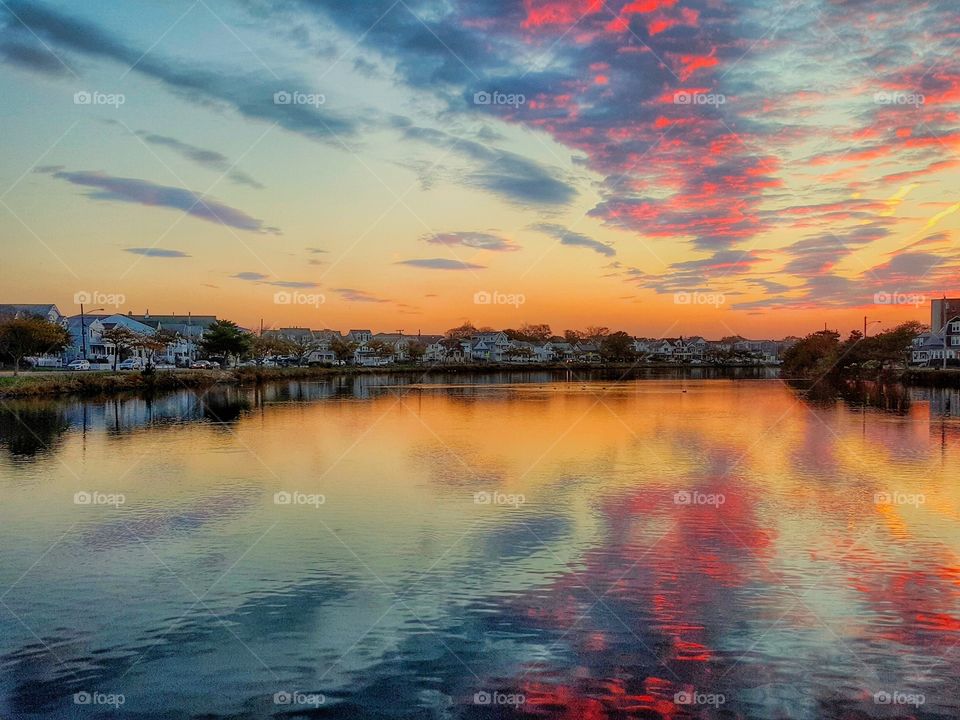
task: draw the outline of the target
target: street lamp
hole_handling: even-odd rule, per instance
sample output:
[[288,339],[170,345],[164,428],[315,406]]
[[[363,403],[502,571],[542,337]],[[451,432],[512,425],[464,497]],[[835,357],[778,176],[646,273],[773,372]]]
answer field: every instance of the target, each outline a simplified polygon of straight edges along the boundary
[[[84,310],[83,303],[80,303],[81,331],[82,353],[82,359],[86,361],[86,340],[84,316]],[[90,311],[91,312],[97,312],[105,310],[101,307]]]
[[882,322],[882,320],[873,320],[868,323],[867,316],[864,316],[864,326],[863,337],[866,338],[867,336],[867,331],[868,325],[877,324]]

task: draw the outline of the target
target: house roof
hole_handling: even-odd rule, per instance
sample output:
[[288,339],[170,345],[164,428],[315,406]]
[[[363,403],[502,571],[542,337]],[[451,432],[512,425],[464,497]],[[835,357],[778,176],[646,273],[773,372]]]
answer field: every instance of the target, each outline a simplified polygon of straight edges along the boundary
[[0,316],[5,315],[11,315],[19,318],[33,316],[47,317],[52,311],[56,311],[56,315],[62,315],[55,304],[0,304]]
[[199,327],[206,329],[218,320],[215,315],[173,314],[156,315],[154,314],[144,314],[140,315],[128,313],[127,316],[143,324],[156,328],[162,326],[169,329],[169,325],[181,325],[195,327]]

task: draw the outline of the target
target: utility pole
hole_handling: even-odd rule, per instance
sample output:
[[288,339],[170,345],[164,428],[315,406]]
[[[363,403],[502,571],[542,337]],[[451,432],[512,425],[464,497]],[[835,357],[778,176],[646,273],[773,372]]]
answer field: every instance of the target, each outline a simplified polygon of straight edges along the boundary
[[[80,303],[81,331],[82,355],[82,359],[86,360],[87,349],[86,344],[85,320],[83,303]],[[95,312],[103,311],[104,308],[100,308],[90,311]]]

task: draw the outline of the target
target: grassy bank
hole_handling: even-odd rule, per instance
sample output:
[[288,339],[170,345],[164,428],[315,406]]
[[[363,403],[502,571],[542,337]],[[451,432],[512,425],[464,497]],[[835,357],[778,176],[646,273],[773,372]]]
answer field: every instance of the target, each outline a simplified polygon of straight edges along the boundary
[[595,363],[533,363],[523,364],[489,364],[369,367],[333,367],[243,368],[219,371],[192,370],[158,371],[152,373],[130,372],[42,372],[0,377],[0,397],[19,397],[73,395],[100,395],[125,392],[160,392],[184,389],[202,389],[215,384],[248,385],[288,380],[319,380],[336,376],[379,375],[395,375],[416,378],[421,376],[442,374],[446,376],[471,377],[503,372],[609,373],[615,377],[619,374],[648,374],[652,376],[687,369],[721,373],[726,370],[749,369],[763,370],[758,366],[731,366],[727,367],[683,366],[669,364]]
[[73,395],[98,395],[134,391],[169,391],[187,388],[203,388],[220,382],[235,383],[235,379],[230,372],[189,370],[185,371],[161,371],[153,373],[129,372],[83,372],[35,373],[0,377],[0,397],[19,397]]

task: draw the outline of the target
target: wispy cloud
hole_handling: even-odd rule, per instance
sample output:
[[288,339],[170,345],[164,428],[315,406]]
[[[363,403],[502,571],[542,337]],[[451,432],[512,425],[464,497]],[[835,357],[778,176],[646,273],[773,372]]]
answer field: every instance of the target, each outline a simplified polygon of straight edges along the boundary
[[404,265],[421,268],[444,270],[462,270],[483,269],[487,266],[462,261],[443,258],[431,258],[427,259],[411,259],[400,261],[394,264]]
[[235,183],[263,190],[263,185],[246,173],[234,167],[230,160],[221,153],[190,144],[169,136],[141,131],[136,132],[145,142],[155,145],[168,148],[189,160],[204,168],[223,173]]
[[147,257],[170,258],[178,258],[191,257],[188,253],[178,250],[168,249],[153,247],[136,247],[132,248],[125,248],[124,251],[130,253]]
[[112,176],[102,172],[57,170],[51,173],[53,177],[79,186],[92,188],[87,197],[102,201],[114,201],[179,210],[199,219],[250,232],[279,234],[279,229],[264,225],[263,221],[221,202],[186,189],[162,185],[140,179]]
[[611,257],[616,255],[616,250],[611,246],[591,238],[585,235],[568,229],[561,225],[550,223],[540,223],[532,225],[530,229],[544,233],[553,237],[563,245],[588,248],[602,255]]
[[366,291],[349,288],[334,288],[334,291],[344,300],[351,302],[380,303],[389,303],[393,301],[378,297]]
[[429,243],[450,246],[461,246],[470,248],[500,252],[509,252],[519,250],[520,246],[510,240],[494,234],[480,232],[460,231],[456,232],[437,233],[424,236],[424,240]]

